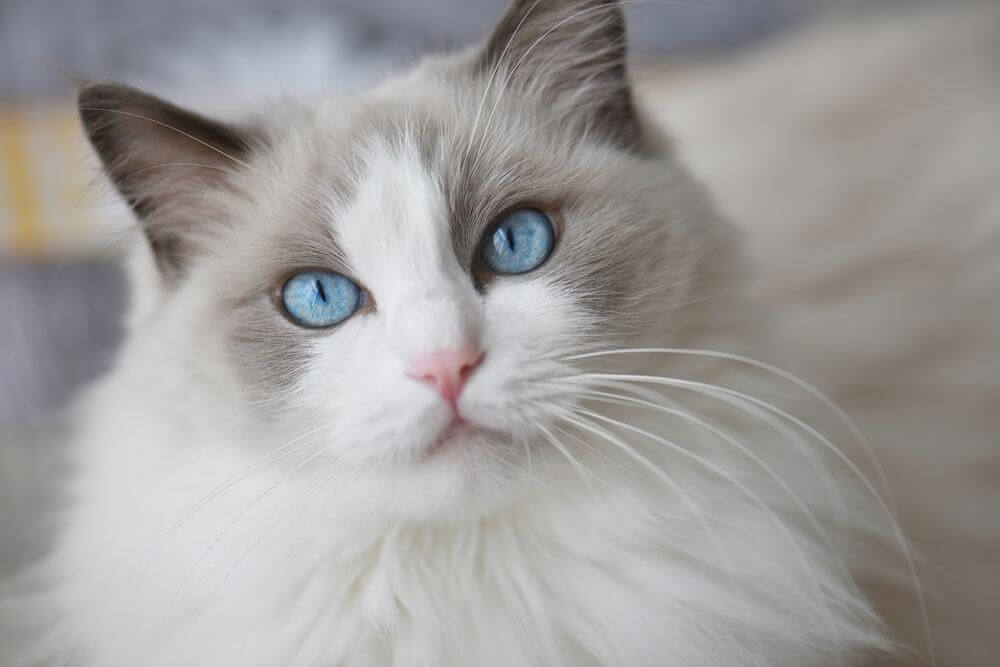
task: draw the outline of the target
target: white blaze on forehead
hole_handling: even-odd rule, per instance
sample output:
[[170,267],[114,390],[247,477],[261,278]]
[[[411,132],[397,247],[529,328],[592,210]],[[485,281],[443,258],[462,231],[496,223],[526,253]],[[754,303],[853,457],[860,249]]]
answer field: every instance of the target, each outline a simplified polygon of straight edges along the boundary
[[419,148],[413,143],[391,145],[376,140],[363,156],[364,169],[359,179],[356,196],[347,207],[335,213],[334,225],[345,253],[355,271],[355,277],[372,293],[379,316],[386,328],[390,345],[402,354],[405,360],[443,348],[453,348],[479,341],[480,304],[468,267],[460,266],[452,248],[451,222],[443,192],[420,158]]

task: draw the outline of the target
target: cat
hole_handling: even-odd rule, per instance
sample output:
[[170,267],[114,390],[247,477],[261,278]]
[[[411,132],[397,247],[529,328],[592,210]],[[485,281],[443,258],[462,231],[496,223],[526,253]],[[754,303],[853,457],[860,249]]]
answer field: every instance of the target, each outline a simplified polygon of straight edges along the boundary
[[[859,665],[900,659],[935,665],[935,640],[919,553],[911,547],[878,455],[836,404],[806,382],[756,358],[780,359],[788,335],[778,301],[762,299],[740,235],[701,183],[718,181],[722,208],[741,200],[710,163],[681,157],[698,146],[695,122],[675,142],[663,135],[630,86],[621,6],[614,0],[515,0],[483,45],[431,58],[367,91],[307,105],[277,104],[232,124],[210,119],[130,87],[106,83],[84,87],[78,100],[84,128],[111,180],[134,211],[142,237],[130,250],[131,301],[127,339],[113,369],[83,396],[74,410],[73,473],[54,550],[32,573],[41,589],[21,618],[41,633],[22,662],[79,661],[97,665]],[[956,652],[939,664],[962,664]]]

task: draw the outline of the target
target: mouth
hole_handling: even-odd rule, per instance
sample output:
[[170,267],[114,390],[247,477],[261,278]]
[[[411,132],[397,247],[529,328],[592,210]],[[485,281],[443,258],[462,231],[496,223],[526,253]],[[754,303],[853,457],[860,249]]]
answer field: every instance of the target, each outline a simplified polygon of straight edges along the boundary
[[466,440],[471,436],[482,433],[482,429],[470,423],[460,416],[456,415],[448,425],[442,431],[425,453],[426,458],[438,456],[453,446],[461,441]]

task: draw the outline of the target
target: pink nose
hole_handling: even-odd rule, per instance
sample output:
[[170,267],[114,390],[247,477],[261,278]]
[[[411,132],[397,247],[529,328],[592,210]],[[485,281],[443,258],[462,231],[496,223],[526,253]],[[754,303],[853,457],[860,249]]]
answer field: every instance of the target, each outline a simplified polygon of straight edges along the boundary
[[474,346],[469,345],[459,349],[440,350],[418,359],[412,365],[407,375],[435,386],[438,392],[448,401],[454,405],[468,378],[483,358],[483,353]]

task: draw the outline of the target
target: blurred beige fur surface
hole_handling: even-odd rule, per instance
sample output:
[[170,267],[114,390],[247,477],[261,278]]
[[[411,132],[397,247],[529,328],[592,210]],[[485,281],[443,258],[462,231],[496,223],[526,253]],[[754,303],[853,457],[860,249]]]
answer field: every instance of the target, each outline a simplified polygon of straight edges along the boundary
[[[686,162],[712,189],[723,212],[744,231],[755,270],[751,290],[775,324],[773,358],[822,387],[861,425],[886,469],[899,504],[902,523],[922,557],[921,574],[930,602],[931,625],[941,666],[987,666],[1000,661],[1000,3],[942,2],[830,20],[725,62],[670,71],[644,95],[647,108],[669,127]],[[883,609],[912,645],[920,646],[921,631],[912,598],[885,597]]]

